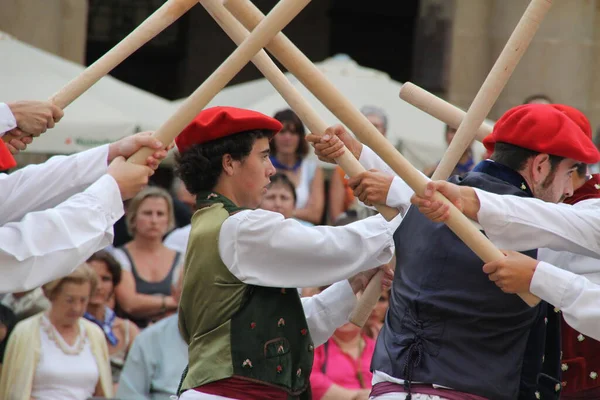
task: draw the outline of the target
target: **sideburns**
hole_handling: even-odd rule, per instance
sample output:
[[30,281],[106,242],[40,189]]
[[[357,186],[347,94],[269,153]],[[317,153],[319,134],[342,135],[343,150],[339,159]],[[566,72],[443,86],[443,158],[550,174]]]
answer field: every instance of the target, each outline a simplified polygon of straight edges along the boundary
[[554,179],[556,175],[556,169],[553,165],[549,174],[543,181],[540,186],[544,189],[548,189],[553,183]]

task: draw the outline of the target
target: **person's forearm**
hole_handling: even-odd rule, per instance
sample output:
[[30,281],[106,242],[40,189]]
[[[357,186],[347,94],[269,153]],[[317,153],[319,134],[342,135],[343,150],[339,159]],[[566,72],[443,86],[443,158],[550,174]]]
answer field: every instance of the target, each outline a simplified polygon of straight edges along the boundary
[[480,209],[480,202],[478,196],[473,188],[465,186],[460,187],[461,196],[463,204],[463,214],[472,220],[478,221],[478,213]]
[[173,307],[167,307],[166,297],[146,294],[135,293],[124,296],[118,296],[118,301],[120,305],[127,314],[140,318],[156,316],[168,311],[173,311]]

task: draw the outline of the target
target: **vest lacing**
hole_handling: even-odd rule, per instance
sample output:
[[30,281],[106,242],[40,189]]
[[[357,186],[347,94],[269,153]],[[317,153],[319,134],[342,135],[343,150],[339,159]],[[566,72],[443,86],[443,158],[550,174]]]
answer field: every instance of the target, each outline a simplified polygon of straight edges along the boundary
[[412,398],[411,388],[412,382],[412,376],[414,367],[418,367],[420,363],[422,358],[423,348],[423,343],[421,335],[422,331],[422,327],[420,327],[415,335],[414,341],[409,345],[408,350],[408,355],[404,363],[403,368],[403,373],[405,377],[404,383],[404,387],[407,392],[406,400],[411,400]]

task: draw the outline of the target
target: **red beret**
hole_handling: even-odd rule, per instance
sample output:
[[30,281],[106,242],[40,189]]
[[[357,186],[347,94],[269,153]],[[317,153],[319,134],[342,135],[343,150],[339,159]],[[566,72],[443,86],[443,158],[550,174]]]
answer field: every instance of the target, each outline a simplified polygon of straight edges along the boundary
[[534,104],[525,104],[513,108],[506,112],[496,123],[492,133],[482,141],[488,151],[493,151],[496,142],[502,142],[539,152],[573,159],[580,162],[591,164],[600,161],[600,154],[591,139],[591,127],[589,132],[583,130],[584,123],[578,111],[570,107],[562,105]]
[[0,171],[5,171],[16,166],[16,162],[2,139],[0,139]]
[[592,140],[592,128],[590,123],[588,119],[582,112],[575,108],[567,105],[559,104],[551,104],[551,106],[558,110],[562,112],[580,127],[583,132]]
[[179,134],[175,140],[179,152],[183,153],[193,145],[200,144],[212,141],[238,133],[251,130],[264,130],[273,131],[275,134],[282,129],[282,124],[275,119],[258,112],[250,110],[231,107],[222,107],[221,106],[206,109],[200,112],[188,126]]

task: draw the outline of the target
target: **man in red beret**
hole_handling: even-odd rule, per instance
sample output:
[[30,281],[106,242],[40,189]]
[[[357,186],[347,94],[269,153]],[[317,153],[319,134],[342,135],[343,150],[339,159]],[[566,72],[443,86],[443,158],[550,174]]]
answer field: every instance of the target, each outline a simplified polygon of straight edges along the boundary
[[[540,248],[538,254],[537,261],[515,252],[508,252],[508,257],[499,262],[486,265],[484,269],[493,281],[507,293],[515,293],[515,290],[530,291],[552,304],[556,313],[553,317],[560,316],[562,326],[561,335],[562,350],[561,371],[562,399],[600,398],[600,383],[597,375],[600,370],[600,342],[584,335],[584,333],[600,339],[600,330],[598,323],[600,299],[600,289],[596,284],[600,283],[600,265],[597,259],[576,253]],[[576,209],[589,210],[597,209],[600,204],[600,175],[587,175],[587,165],[582,164],[573,175],[574,195],[563,200],[567,204],[573,205]],[[583,113],[571,107],[554,105],[578,124],[588,137],[592,138],[591,125]],[[506,235],[502,245],[507,246],[512,235]],[[517,237],[511,248],[519,245]],[[544,237],[542,232],[533,237]],[[572,236],[567,229],[563,234]]]
[[[279,214],[257,208],[275,171],[269,157],[269,141],[282,127],[279,121],[254,111],[228,107],[216,107],[202,111],[176,139],[178,149],[177,172],[191,194],[196,195],[198,211],[193,216],[186,255],[184,284],[180,302],[179,321],[180,330],[189,347],[189,365],[181,385],[181,399],[233,398],[238,399],[310,399],[310,376],[314,347],[325,342],[336,328],[346,323],[356,299],[354,294],[373,276],[375,268],[389,261],[394,253],[393,232],[399,224],[401,216],[388,223],[379,215],[342,227],[308,227],[292,219],[285,219]],[[319,297],[300,299],[296,288],[327,285],[338,281]],[[369,269],[357,279],[345,280]],[[391,271],[384,282],[391,283]]]
[[[395,235],[398,262],[386,323],[380,334],[373,360],[374,378],[373,397],[396,393],[398,399],[411,398],[413,393],[451,399],[511,399],[558,398],[561,385],[558,377],[560,368],[558,343],[554,343],[554,354],[545,353],[547,303],[531,308],[516,296],[507,296],[481,273],[483,262],[471,251],[443,224],[429,220],[415,208],[410,208]],[[453,177],[448,180],[462,188],[473,187],[480,191],[520,198],[534,197],[550,202],[558,202],[573,194],[571,175],[580,164],[597,162],[600,155],[586,133],[564,112],[550,105],[529,104],[510,109],[495,125],[493,133],[484,144],[494,149],[491,159],[483,161],[462,178]],[[400,187],[405,184],[398,178],[387,177],[380,172],[363,173],[352,182],[360,199],[369,203],[385,201],[391,206],[403,205],[396,193],[406,193]],[[389,173],[389,168],[369,149],[340,132],[339,137],[366,168],[377,168]],[[338,157],[336,146],[309,136],[321,158]],[[524,248],[526,254],[535,258],[538,246]]]

